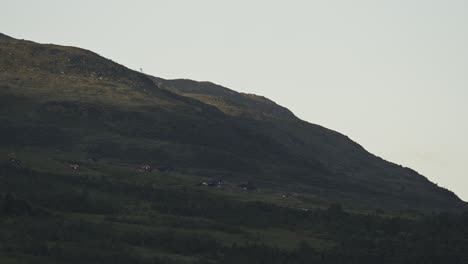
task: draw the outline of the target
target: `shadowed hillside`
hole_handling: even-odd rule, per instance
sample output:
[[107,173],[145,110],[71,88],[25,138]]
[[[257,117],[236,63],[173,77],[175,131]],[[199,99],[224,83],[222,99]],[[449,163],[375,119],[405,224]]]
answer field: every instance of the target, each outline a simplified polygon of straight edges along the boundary
[[252,181],[259,187],[279,191],[297,192],[317,201],[339,202],[351,207],[372,209],[379,208],[397,209],[454,210],[464,205],[452,192],[438,187],[414,171],[385,161],[371,154],[345,136],[331,130],[299,120],[288,110],[263,97],[238,93],[208,82],[200,83],[188,80],[166,80],[138,73],[89,51],[71,47],[38,44],[30,41],[16,40],[5,36],[0,38],[0,117],[2,126],[0,142],[4,152],[58,152],[82,158],[95,157],[111,162],[133,166],[143,163],[150,163],[171,168],[190,175],[224,179],[233,182]]
[[186,80],[166,80],[141,74],[86,50],[14,39],[0,34],[0,239],[0,263],[17,264],[31,263],[102,264],[227,264],[231,263],[306,264],[444,263],[463,264],[468,263],[468,212],[462,212],[464,205],[452,192],[438,187],[416,172],[380,159],[340,133],[298,119],[288,110],[263,97],[242,94],[211,83]]
[[[317,125],[311,124],[298,119],[288,110],[263,97],[235,92],[224,87],[208,82],[199,82],[188,80],[165,80],[160,78],[152,77],[154,82],[160,87],[214,106],[228,115],[256,120],[256,129],[266,135],[273,138],[298,156],[310,161],[314,161],[317,166],[312,174],[305,172],[300,175],[289,175],[288,181],[296,181],[296,188],[322,194],[331,198],[336,195],[338,197],[351,190],[355,191],[357,195],[363,195],[383,205],[385,199],[376,198],[381,195],[391,197],[395,200],[393,205],[388,205],[398,207],[397,203],[403,204],[406,199],[424,206],[420,194],[428,190],[428,195],[435,197],[440,195],[450,197],[454,201],[459,200],[452,192],[436,187],[425,178],[412,170],[383,160],[365,151],[362,147],[345,136]],[[447,209],[452,206],[447,204],[440,207]],[[344,199],[353,199],[352,194]],[[305,182],[310,183],[306,186],[301,185]]]

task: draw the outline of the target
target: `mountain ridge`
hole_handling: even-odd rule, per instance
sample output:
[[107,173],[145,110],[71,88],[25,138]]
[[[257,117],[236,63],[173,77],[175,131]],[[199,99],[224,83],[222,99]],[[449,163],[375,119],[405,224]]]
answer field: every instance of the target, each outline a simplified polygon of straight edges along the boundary
[[0,34],[0,40],[13,40],[13,38],[5,34],[1,33]]
[[[188,79],[179,79],[167,80],[149,75],[159,88],[160,87],[185,96],[197,98],[197,95],[202,97],[197,99],[208,104],[214,105],[227,114],[234,115],[239,115],[244,114],[254,118],[261,118],[261,116],[269,115],[271,117],[283,119],[297,119],[297,117],[288,109],[279,105],[273,101],[265,97],[253,94],[241,93],[237,92],[217,84],[207,81],[199,82]],[[221,100],[226,102],[230,107],[225,106],[225,109],[219,103],[210,102],[210,98]],[[250,113],[244,110],[249,110],[248,108],[255,111]],[[243,111],[238,108],[244,108]]]

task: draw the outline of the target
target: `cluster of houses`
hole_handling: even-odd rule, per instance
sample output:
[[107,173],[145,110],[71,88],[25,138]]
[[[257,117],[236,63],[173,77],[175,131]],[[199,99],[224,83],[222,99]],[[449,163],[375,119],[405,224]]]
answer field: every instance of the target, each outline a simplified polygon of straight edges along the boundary
[[[72,162],[74,163],[68,163],[68,167],[73,171],[78,171],[80,167],[79,162],[75,161]],[[87,162],[92,163],[98,162],[98,158],[92,156],[90,157],[86,158]]]
[[210,181],[204,181],[199,184],[200,186],[211,187],[217,187],[219,188],[223,186],[224,185],[224,181],[222,180],[212,180]]
[[[208,181],[204,181],[198,184],[198,186],[207,187],[215,187],[220,188],[224,186],[225,184],[226,183],[222,180],[210,180]],[[242,189],[240,190],[250,191],[257,190],[257,188],[253,183],[249,182],[245,183],[242,183],[236,186],[236,187]]]
[[11,157],[8,159],[8,163],[12,166],[19,168],[23,167],[22,166],[22,162],[21,160],[16,158]]
[[279,195],[283,198],[300,198],[300,194],[296,193],[280,193]]
[[[8,160],[8,164],[11,166],[18,168],[23,168],[23,162],[19,159],[17,158],[15,153],[11,153],[7,156],[9,156]],[[80,166],[77,164],[73,163],[69,163],[68,166],[71,170],[76,171],[78,170]]]
[[[151,165],[147,164],[143,164],[137,168],[137,172],[151,172],[153,171],[153,167]],[[168,172],[173,171],[173,168],[170,166],[162,166],[157,168],[157,170],[160,172]]]
[[[224,186],[225,184],[226,183],[222,180],[210,180],[208,181],[203,181],[198,184],[199,186],[210,187],[215,187],[220,188]],[[249,191],[257,190],[257,188],[252,182],[248,182],[246,183],[242,183],[237,185],[236,187],[242,189],[240,190]]]
[[[137,167],[136,171],[142,173],[148,172],[152,172],[154,169],[151,165],[147,164],[140,165],[142,166]],[[157,168],[156,169],[160,172],[168,172],[173,170],[174,169],[170,166],[162,166]],[[75,171],[79,170],[80,166],[79,164],[75,163],[69,163],[68,166],[71,170]],[[98,161],[97,158],[92,157],[87,159],[90,162],[96,162]],[[10,163],[14,162],[11,157],[10,159]]]
[[8,164],[11,166],[18,168],[22,168],[23,165],[21,160],[17,158],[15,153],[12,153],[8,154]]

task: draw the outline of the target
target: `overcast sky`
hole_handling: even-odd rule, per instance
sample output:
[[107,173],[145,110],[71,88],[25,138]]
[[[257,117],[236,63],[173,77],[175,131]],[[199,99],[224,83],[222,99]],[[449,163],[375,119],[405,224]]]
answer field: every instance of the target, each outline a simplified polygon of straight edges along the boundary
[[275,1],[237,0],[233,1],[213,0],[151,0],[146,1],[88,0],[73,1],[61,0],[1,0],[0,32],[19,38],[30,39],[38,42],[77,46],[91,50],[133,69],[143,68],[145,73],[165,78],[186,78],[211,81],[239,91],[263,95],[292,110],[302,119],[328,127],[347,135],[373,153],[396,163],[411,167],[435,182],[454,191],[464,200],[468,200],[468,0],[371,0]]

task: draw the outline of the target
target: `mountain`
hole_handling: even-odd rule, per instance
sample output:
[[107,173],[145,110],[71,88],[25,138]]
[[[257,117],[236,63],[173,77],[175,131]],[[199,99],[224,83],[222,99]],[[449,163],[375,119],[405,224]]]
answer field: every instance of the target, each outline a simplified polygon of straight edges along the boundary
[[468,212],[461,212],[465,205],[455,194],[437,186],[413,170],[386,161],[369,153],[365,149],[342,134],[301,120],[288,110],[263,97],[239,93],[212,83],[187,80],[167,80],[139,73],[89,51],[78,48],[41,44],[0,35],[0,239],[0,263],[17,264],[29,263],[164,264],[233,264],[242,263],[297,264],[379,263],[386,264],[413,263],[468,263]]
[[212,178],[219,178],[234,183],[250,181],[260,188],[277,191],[300,193],[304,198],[317,203],[338,202],[353,208],[376,209],[456,210],[465,205],[455,194],[437,186],[413,170],[388,162],[367,152],[363,147],[338,132],[300,120],[290,111],[263,97],[239,93],[212,83],[187,80],[166,80],[136,72],[87,50],[71,47],[39,44],[2,36],[0,43],[0,118],[3,125],[0,134],[0,144],[5,152],[25,153],[42,156],[44,152],[51,153],[48,162],[57,163],[57,155],[77,159],[92,157],[127,166],[148,163],[161,167],[169,167],[184,174]]

